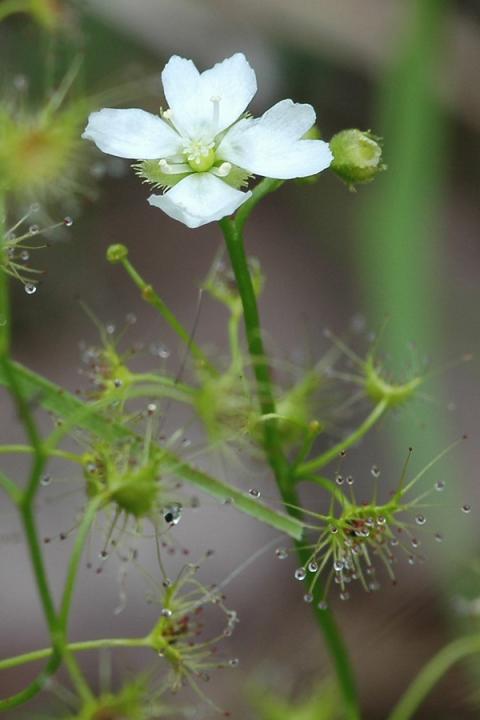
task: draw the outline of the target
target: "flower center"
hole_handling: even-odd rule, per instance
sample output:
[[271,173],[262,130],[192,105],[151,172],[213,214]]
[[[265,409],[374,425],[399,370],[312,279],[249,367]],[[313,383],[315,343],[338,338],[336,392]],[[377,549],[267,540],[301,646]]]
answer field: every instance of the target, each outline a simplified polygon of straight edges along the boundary
[[196,172],[207,172],[214,164],[216,159],[215,146],[214,142],[207,142],[203,140],[192,140],[185,148],[183,152],[190,167]]

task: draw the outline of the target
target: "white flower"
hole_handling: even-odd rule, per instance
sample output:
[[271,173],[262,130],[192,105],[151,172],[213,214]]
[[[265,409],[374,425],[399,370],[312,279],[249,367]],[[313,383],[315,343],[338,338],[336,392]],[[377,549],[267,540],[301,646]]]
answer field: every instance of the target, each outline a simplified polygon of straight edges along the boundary
[[256,120],[243,114],[257,90],[256,75],[243,54],[238,53],[201,74],[191,60],[173,56],[164,68],[162,75],[165,96],[169,107],[160,117],[138,109],[105,109],[91,114],[83,138],[93,140],[99,149],[108,154],[142,161],[149,170],[140,173],[156,184],[170,189],[162,195],[151,195],[147,201],[192,229],[231,214],[252,195],[239,189],[252,174],[278,179],[288,179],[313,175],[328,167],[332,159],[328,144],[320,140],[302,139],[315,122],[315,110],[309,105],[282,100]]

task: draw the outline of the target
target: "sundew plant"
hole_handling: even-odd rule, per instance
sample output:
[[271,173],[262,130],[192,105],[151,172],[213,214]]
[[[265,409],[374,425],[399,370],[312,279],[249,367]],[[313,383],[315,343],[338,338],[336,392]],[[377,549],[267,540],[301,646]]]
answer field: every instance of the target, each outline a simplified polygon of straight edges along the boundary
[[[13,680],[1,684],[0,712],[12,717],[53,717],[88,720],[143,720],[164,717],[241,717],[239,697],[249,692],[255,718],[364,719],[363,692],[342,623],[347,611],[352,625],[359,602],[398,584],[392,603],[401,608],[404,570],[429,560],[428,534],[435,548],[444,541],[444,526],[435,527],[435,508],[444,498],[445,481],[436,472],[467,438],[461,428],[420,467],[415,459],[415,431],[399,465],[397,458],[354,471],[357,445],[368,446],[371,431],[383,432],[386,418],[402,416],[427,401],[428,383],[436,372],[418,360],[400,374],[397,359],[382,353],[382,326],[372,339],[356,317],[357,333],[325,331],[321,308],[314,308],[316,333],[322,334],[326,352],[305,364],[278,348],[262,319],[262,293],[267,282],[284,283],[285,304],[293,301],[296,290],[279,272],[256,258],[249,243],[259,204],[267,206],[284,185],[296,184],[296,195],[308,197],[313,185],[346,193],[359,195],[395,171],[385,163],[390,137],[380,138],[375,128],[339,127],[330,138],[320,124],[321,110],[294,97],[274,97],[268,109],[252,110],[258,76],[245,53],[238,51],[204,70],[200,61],[175,54],[164,64],[153,111],[123,105],[136,93],[135,82],[89,95],[85,89],[81,56],[76,54],[61,77],[51,70],[66,9],[54,2],[0,1],[0,21],[16,23],[21,12],[46,44],[47,90],[30,94],[28,76],[3,77],[0,111],[0,382],[7,407],[0,446],[2,517],[18,519],[25,555],[20,573],[31,576],[49,638],[45,648],[27,644],[19,655],[1,641],[0,674]],[[76,393],[63,387],[53,344],[47,378],[16,359],[15,303],[20,288],[33,304],[60,282],[54,271],[45,274],[51,244],[57,255],[68,245],[70,229],[91,201],[100,217],[105,212],[100,179],[110,168],[126,168],[144,196],[143,221],[154,224],[161,213],[198,244],[198,228],[222,241],[199,285],[201,301],[221,308],[228,350],[214,346],[198,321],[200,306],[192,308],[193,324],[183,324],[176,307],[163,296],[153,260],[146,275],[135,262],[143,237],[112,237],[104,260],[111,272],[132,284],[147,310],[177,339],[175,351],[160,342],[144,348],[133,335],[146,324],[131,312],[119,330],[84,296],[79,303],[98,340],[80,343],[80,381]],[[313,690],[299,701],[253,682],[251,691],[237,685],[238,698],[221,693],[225,676],[241,669],[244,644],[231,645],[250,619],[235,607],[234,579],[248,575],[267,556],[299,599],[295,612],[305,617],[328,659],[330,671],[312,679]],[[426,663],[390,709],[389,720],[413,718],[431,689],[455,662],[480,651],[480,637],[476,629],[446,645]],[[113,586],[117,600],[110,610],[116,631],[71,638],[79,579],[92,595],[88,612],[94,615],[97,577]],[[235,563],[217,540],[211,523],[226,512],[244,514],[270,532],[271,539]],[[121,623],[132,589],[143,594],[149,607],[136,633]],[[58,513],[45,534],[41,513],[47,492],[70,504],[72,521]],[[108,669],[119,652],[141,658],[142,666],[124,664],[110,679]],[[219,554],[228,569],[213,582],[203,578]],[[53,576],[49,553],[60,545],[68,560]],[[461,517],[472,512],[467,498],[447,508]],[[195,539],[185,546],[180,530],[191,521]],[[20,614],[0,620],[21,632]],[[86,658],[102,670],[99,684],[91,675]],[[183,268],[170,265],[169,274],[183,283]],[[208,523],[190,520],[207,505]],[[153,569],[142,564],[145,551],[155,558]],[[255,602],[262,603],[263,586],[257,586]],[[3,569],[1,583],[12,582]]]

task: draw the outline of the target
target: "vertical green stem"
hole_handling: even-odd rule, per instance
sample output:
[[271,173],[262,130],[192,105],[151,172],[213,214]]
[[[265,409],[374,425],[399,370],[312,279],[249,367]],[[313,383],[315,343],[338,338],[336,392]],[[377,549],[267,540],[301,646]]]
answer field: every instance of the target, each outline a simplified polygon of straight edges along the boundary
[[[261,410],[264,415],[275,415],[276,411],[269,364],[264,349],[258,308],[244,247],[242,229],[252,209],[263,196],[280,186],[282,182],[266,179],[256,188],[252,197],[240,210],[236,218],[225,218],[220,222],[242,303],[247,341],[257,385],[258,398]],[[356,720],[360,718],[355,680],[344,643],[331,612],[317,607],[321,589],[317,583],[314,596],[314,612],[333,661],[348,720]],[[264,448],[287,510],[294,517],[300,518],[299,501],[290,474],[290,469],[278,432],[276,419],[272,417],[264,422]],[[302,565],[308,561],[308,553],[298,541],[296,547]]]

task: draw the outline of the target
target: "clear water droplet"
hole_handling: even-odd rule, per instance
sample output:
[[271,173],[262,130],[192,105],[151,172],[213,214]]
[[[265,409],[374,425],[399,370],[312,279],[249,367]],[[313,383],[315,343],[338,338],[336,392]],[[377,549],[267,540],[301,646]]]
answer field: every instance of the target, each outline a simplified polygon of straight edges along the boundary
[[380,470],[377,465],[373,465],[371,468],[371,473],[373,477],[378,478],[380,475]]
[[37,291],[37,287],[32,283],[27,283],[24,285],[24,289],[27,295],[32,295]]
[[239,660],[238,658],[233,658],[228,661],[228,665],[231,667],[236,667],[238,666],[240,661]]
[[287,558],[288,556],[288,552],[285,547],[280,547],[275,550],[275,554],[278,559],[283,560]]
[[294,576],[296,580],[302,581],[304,580],[306,576],[306,572],[305,568],[301,567],[295,570]]
[[323,600],[319,602],[317,606],[319,610],[326,610],[328,607],[327,601]]
[[181,504],[177,503],[170,507],[166,508],[164,512],[164,519],[167,524],[172,525],[176,525],[180,522],[182,510]]
[[349,486],[352,486],[354,483],[354,479],[350,474],[348,477],[347,475],[346,481]]
[[29,228],[28,232],[32,235],[38,234],[38,233],[40,230],[39,226],[36,224],[32,224]]
[[28,251],[26,250],[22,250],[20,254],[20,256],[21,260],[25,262],[29,260],[30,256]]
[[436,541],[438,542],[442,542],[444,538],[442,534],[440,532],[436,532],[434,536]]
[[313,561],[310,561],[308,565],[308,568],[309,572],[314,573],[318,571],[318,566],[317,562]]
[[347,591],[345,591],[340,593],[340,598],[342,601],[346,601],[350,599],[350,593]]
[[445,482],[442,480],[438,480],[435,484],[435,490],[439,492],[443,491],[445,488]]
[[104,548],[99,554],[99,558],[102,560],[106,560],[108,557],[108,553]]
[[253,497],[258,498],[261,496],[261,492],[257,489],[252,488],[247,492]]
[[71,227],[73,224],[73,219],[69,216],[67,216],[63,218],[63,223],[65,227]]
[[52,479],[50,475],[46,474],[41,478],[40,483],[42,486],[46,486],[50,484]]
[[303,597],[304,602],[309,604],[313,602],[313,595],[310,593],[306,593]]
[[344,566],[344,562],[341,560],[337,560],[335,561],[334,561],[333,565],[335,572],[340,572],[343,570]]
[[471,512],[471,505],[467,504],[464,504],[462,507],[462,513],[463,511],[466,515],[467,514]]
[[337,485],[342,485],[344,481],[344,480],[343,476],[341,474],[337,474],[335,478],[335,483],[336,481]]
[[164,617],[170,618],[172,615],[173,614],[171,609],[167,608],[162,608],[161,612],[160,613],[161,616]]
[[420,525],[424,525],[426,521],[426,519],[424,515],[420,514],[418,515],[417,515],[415,519],[417,524]]

